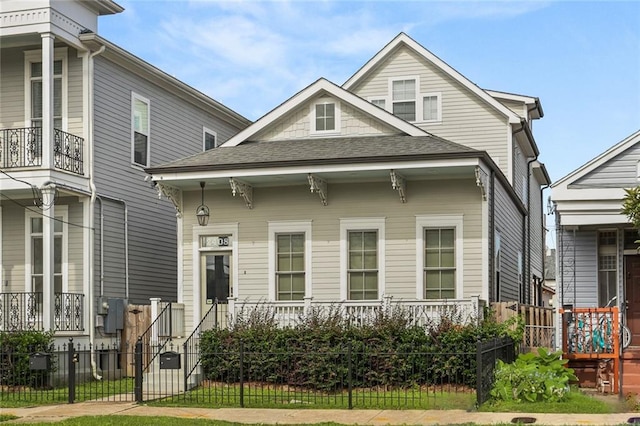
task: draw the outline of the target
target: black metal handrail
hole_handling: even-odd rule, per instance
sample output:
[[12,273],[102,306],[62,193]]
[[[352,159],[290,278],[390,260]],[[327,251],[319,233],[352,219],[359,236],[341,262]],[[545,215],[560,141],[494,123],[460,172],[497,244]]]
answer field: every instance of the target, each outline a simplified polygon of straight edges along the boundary
[[188,383],[189,379],[201,362],[201,356],[199,348],[199,343],[201,332],[218,326],[218,313],[222,311],[219,308],[220,304],[217,298],[190,335],[183,344],[184,354],[184,385],[185,390],[189,388]]
[[[5,292],[0,294],[0,330],[13,331],[33,330],[38,331],[43,331],[44,327],[42,319],[43,309],[43,292]],[[55,331],[84,331],[84,294],[78,293],[54,293],[54,320],[53,327]]]
[[[146,371],[160,352],[172,338],[172,331],[171,308],[172,304],[170,301],[160,312],[157,317],[149,326],[138,338],[136,345],[136,353],[139,347],[143,355],[143,365],[142,372]],[[161,336],[161,335],[160,328],[166,324],[168,324],[168,332],[166,336]],[[158,338],[157,342],[151,342],[151,336]]]
[[[22,128],[0,129],[0,168],[13,168],[36,167],[42,166],[42,150],[43,146],[42,135],[42,127],[26,127]],[[83,171],[84,138],[63,131],[59,129],[54,129],[53,156],[55,168],[82,175]]]

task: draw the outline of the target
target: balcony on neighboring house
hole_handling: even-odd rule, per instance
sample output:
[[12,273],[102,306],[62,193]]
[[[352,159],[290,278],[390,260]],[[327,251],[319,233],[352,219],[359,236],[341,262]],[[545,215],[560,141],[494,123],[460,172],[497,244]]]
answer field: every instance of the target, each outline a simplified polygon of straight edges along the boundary
[[[38,167],[42,166],[42,129],[38,127],[29,127],[25,128],[0,129],[0,169],[12,169]],[[84,139],[80,137],[63,131],[59,129],[54,129],[53,162],[55,169],[73,173],[79,175],[84,175],[83,158]]]
[[[0,331],[45,331],[43,325],[43,292],[9,292],[0,294]],[[54,311],[53,332],[75,332],[84,330],[84,294],[78,293],[55,293],[53,307]]]

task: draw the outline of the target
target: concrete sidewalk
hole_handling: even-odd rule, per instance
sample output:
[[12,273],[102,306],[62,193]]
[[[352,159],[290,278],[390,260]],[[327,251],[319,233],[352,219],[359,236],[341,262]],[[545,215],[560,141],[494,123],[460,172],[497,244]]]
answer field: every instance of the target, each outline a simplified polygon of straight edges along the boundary
[[153,416],[166,416],[178,418],[197,418],[256,424],[299,424],[329,422],[345,424],[374,425],[437,425],[456,424],[469,422],[480,424],[510,423],[516,417],[534,417],[537,425],[613,425],[627,423],[629,418],[640,417],[640,413],[590,414],[541,414],[469,412],[461,410],[370,410],[266,409],[221,408],[215,409],[175,407],[153,407],[127,402],[86,402],[84,403],[55,405],[26,408],[0,408],[0,413],[16,415],[20,418],[4,424],[55,421],[60,421],[70,417],[108,415]]

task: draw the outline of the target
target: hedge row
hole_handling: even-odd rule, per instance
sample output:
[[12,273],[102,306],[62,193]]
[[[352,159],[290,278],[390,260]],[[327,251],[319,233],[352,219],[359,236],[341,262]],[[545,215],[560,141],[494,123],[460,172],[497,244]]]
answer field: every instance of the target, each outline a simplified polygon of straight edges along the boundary
[[49,370],[31,370],[29,365],[30,355],[37,352],[42,353],[52,354],[53,334],[49,332],[31,331],[20,331],[16,332],[0,332],[0,384],[6,386],[22,386],[37,387],[46,386],[49,373],[56,370],[55,361],[52,356]]
[[242,345],[243,380],[301,387],[327,391],[337,391],[346,388],[349,376],[353,387],[367,388],[420,386],[447,383],[475,386],[476,374],[476,345],[478,340],[503,336],[509,333],[509,324],[498,324],[490,319],[479,325],[469,324],[462,325],[454,313],[447,314],[429,326],[421,327],[411,325],[405,312],[396,309],[392,314],[382,310],[374,320],[365,325],[353,326],[336,311],[325,313],[314,311],[301,319],[295,327],[279,328],[273,312],[263,309],[256,309],[237,321],[232,329],[212,330],[204,332],[201,338],[202,363],[206,380],[235,383],[240,381],[240,361]]

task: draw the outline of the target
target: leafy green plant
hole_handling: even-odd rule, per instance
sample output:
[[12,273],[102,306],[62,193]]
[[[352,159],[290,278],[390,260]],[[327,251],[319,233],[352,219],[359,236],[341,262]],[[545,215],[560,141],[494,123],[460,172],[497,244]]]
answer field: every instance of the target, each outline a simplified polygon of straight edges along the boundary
[[554,402],[564,400],[570,391],[569,382],[577,380],[573,370],[566,367],[567,360],[561,359],[561,352],[550,352],[540,347],[537,353],[520,354],[514,363],[508,364],[498,360],[494,386],[491,392],[493,398],[506,401],[526,401],[530,402],[543,401]]
[[[29,386],[33,387],[46,385],[48,375],[55,370],[55,361],[52,353],[53,333],[49,332],[31,331],[19,331],[15,332],[0,332],[0,383],[6,386]],[[50,369],[46,370],[31,370],[29,365],[30,355],[37,352],[47,354],[51,357]]]

